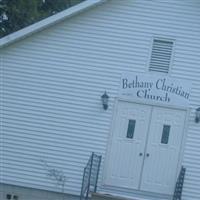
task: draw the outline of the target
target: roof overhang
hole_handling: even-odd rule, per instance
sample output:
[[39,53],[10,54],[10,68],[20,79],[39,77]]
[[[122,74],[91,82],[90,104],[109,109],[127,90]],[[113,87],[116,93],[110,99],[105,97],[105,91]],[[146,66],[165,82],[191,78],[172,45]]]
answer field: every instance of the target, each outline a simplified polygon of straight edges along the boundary
[[32,34],[42,30],[53,25],[58,23],[77,14],[86,10],[90,8],[98,5],[106,1],[107,0],[86,0],[79,4],[69,8],[56,14],[49,17],[33,24],[20,30],[13,33],[0,39],[0,48],[4,47],[14,42],[22,39]]

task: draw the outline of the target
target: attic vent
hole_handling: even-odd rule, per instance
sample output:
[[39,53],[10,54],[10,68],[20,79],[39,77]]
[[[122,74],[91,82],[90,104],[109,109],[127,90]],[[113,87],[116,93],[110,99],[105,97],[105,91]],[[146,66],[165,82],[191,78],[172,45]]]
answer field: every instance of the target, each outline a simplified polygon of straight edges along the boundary
[[173,46],[173,42],[171,41],[162,40],[158,39],[154,39],[153,44],[151,57],[150,62],[149,71],[153,71],[157,72],[168,73],[171,61],[172,52]]

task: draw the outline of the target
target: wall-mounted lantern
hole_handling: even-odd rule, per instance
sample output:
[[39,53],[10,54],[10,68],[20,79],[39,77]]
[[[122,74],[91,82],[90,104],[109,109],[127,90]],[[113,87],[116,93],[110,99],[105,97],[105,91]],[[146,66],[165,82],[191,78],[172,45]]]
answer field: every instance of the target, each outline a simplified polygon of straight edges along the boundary
[[200,107],[196,109],[196,113],[194,114],[196,114],[195,118],[195,122],[198,123],[200,122]]
[[103,95],[101,97],[102,103],[104,110],[107,110],[108,108],[108,101],[109,97],[106,92],[106,90]]

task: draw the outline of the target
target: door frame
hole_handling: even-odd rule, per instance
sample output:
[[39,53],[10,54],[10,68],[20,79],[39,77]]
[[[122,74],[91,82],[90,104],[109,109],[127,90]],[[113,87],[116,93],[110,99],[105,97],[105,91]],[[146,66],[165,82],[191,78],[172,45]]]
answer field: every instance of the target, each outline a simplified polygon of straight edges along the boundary
[[[187,134],[189,125],[189,119],[190,110],[189,106],[188,108],[181,106],[168,105],[164,105],[160,103],[148,103],[130,99],[131,98],[121,98],[117,97],[116,99],[115,97],[114,103],[111,121],[110,130],[107,139],[106,151],[105,155],[105,159],[103,168],[102,181],[102,186],[106,188],[107,186],[116,188],[118,187],[106,184],[106,172],[109,162],[110,153],[111,149],[112,138],[115,124],[115,122],[117,115],[117,110],[119,102],[124,102],[137,104],[142,105],[146,105],[150,106],[167,108],[172,109],[181,110],[185,111],[185,122],[183,126],[183,134],[181,144],[176,172],[176,178],[177,180],[180,171],[183,160]],[[135,190],[137,191],[141,191],[142,193],[142,190]],[[148,192],[146,193],[151,193],[152,195],[152,192]],[[129,189],[127,190],[131,190],[133,189]],[[174,185],[175,187],[175,182]],[[155,193],[158,194],[160,193]]]

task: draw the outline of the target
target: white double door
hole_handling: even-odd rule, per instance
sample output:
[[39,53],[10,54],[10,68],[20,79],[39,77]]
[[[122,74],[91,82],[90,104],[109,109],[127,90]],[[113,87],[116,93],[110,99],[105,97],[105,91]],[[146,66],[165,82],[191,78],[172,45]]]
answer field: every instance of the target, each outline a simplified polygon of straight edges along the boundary
[[172,194],[173,192],[177,176],[177,169],[180,156],[180,151],[183,135],[183,130],[185,118],[185,111],[173,109],[123,102],[119,102],[116,115],[115,116],[113,129],[109,148],[107,166],[106,164],[105,184],[139,190],[159,193],[164,194]]

